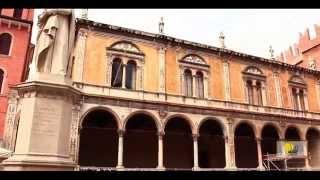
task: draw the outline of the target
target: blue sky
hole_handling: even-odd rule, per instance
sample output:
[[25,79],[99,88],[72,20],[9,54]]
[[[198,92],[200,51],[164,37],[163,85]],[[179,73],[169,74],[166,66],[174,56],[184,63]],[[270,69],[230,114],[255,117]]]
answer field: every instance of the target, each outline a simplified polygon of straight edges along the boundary
[[[225,41],[227,48],[238,51],[254,55],[265,57],[269,57],[269,46],[272,45],[276,54],[298,41],[299,32],[304,32],[306,28],[310,28],[311,36],[315,36],[313,25],[320,24],[320,13],[319,9],[88,9],[88,16],[89,20],[126,27],[153,33],[158,33],[158,24],[160,17],[164,17],[165,26],[164,30],[166,35],[200,43],[216,46],[219,46],[218,36],[222,30],[226,37]],[[37,31],[37,27],[34,27],[32,40],[34,44]],[[35,17],[35,23],[37,20],[37,14],[43,10],[36,8]],[[76,9],[76,17],[80,16],[81,10]]]

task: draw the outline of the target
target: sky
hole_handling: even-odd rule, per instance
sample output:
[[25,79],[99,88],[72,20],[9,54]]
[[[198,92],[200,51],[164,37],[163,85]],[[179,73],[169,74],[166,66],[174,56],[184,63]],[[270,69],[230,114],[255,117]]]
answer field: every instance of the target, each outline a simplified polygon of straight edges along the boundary
[[[169,36],[199,43],[220,47],[219,42],[219,35],[222,31],[225,36],[225,42],[226,48],[237,51],[257,56],[270,58],[269,47],[271,44],[276,55],[298,41],[299,36],[299,32],[303,32],[309,27],[311,38],[315,37],[314,24],[320,24],[320,13],[319,9],[88,9],[88,19],[93,21],[154,33],[158,33],[158,24],[162,16],[164,19],[164,33]],[[36,26],[37,18],[38,14],[42,12],[42,9],[35,9],[34,25],[32,37],[32,43],[35,43],[38,30]],[[81,9],[75,9],[75,13],[76,17],[80,17],[81,13]]]

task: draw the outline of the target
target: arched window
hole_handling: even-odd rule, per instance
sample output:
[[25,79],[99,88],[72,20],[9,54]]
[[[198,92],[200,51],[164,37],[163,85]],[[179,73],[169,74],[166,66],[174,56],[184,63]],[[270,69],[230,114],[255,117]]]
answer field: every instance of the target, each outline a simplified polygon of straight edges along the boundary
[[114,87],[121,87],[122,85],[122,77],[123,71],[122,73],[123,69],[122,60],[118,58],[116,58],[113,60],[112,67],[112,71],[111,86]]
[[1,94],[3,87],[4,75],[4,71],[0,69],[0,94]]
[[192,76],[192,72],[188,69],[184,71],[185,85],[184,84],[185,92],[185,96],[193,97],[192,96],[193,92],[191,91],[193,91],[193,87],[192,84],[193,86]]
[[0,35],[0,54],[7,55],[9,55],[11,44],[12,39],[11,35],[7,33],[4,33]]
[[301,77],[297,76],[292,76],[294,77],[291,77],[288,83],[289,83],[289,87],[291,88],[291,93],[292,97],[293,107],[295,110],[299,110],[302,111],[307,110],[307,100],[306,96],[307,90],[307,86],[305,82]]
[[248,99],[249,104],[254,104],[253,97],[253,90],[252,81],[248,80],[246,83],[247,85]]
[[204,90],[203,77],[203,73],[199,71],[196,73],[196,79],[195,77],[196,83],[196,87],[197,97],[202,98],[204,97]]
[[243,73],[243,77],[245,81],[246,86],[246,90],[248,98],[248,102],[249,104],[262,106],[263,104],[263,98],[261,97],[265,96],[265,94],[263,90],[264,84],[265,86],[266,77],[261,70],[256,67],[252,66],[248,66],[242,73]]
[[136,79],[136,65],[135,61],[130,60],[130,62],[129,60],[126,66],[126,88],[131,89],[135,89]]
[[23,9],[14,9],[13,17],[16,18],[17,18],[21,19],[22,15]]

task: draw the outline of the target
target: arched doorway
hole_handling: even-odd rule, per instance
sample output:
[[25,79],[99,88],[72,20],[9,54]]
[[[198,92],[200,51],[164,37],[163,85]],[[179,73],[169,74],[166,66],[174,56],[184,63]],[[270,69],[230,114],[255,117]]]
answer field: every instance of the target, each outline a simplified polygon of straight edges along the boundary
[[225,143],[223,130],[220,123],[215,120],[207,120],[200,126],[199,133],[198,145],[199,147],[199,167],[202,168],[224,168],[226,163],[225,162]]
[[[299,130],[295,127],[288,127],[285,132],[285,140],[290,141],[300,141],[301,139],[299,132]],[[305,160],[303,159],[291,159],[287,160],[287,167],[290,168],[300,168],[305,166]]]
[[312,128],[308,130],[306,135],[308,151],[309,165],[312,167],[320,167],[320,135],[319,131],[313,128]]
[[109,112],[101,109],[97,109],[87,114],[83,120],[82,124],[82,128],[80,132],[79,160],[79,165],[82,166],[107,167],[116,167],[117,163],[118,145],[117,122],[115,117]]
[[[271,124],[268,124],[263,127],[261,135],[261,149],[263,157],[266,155],[275,155],[277,152],[277,142],[279,139],[279,135],[275,126]],[[283,165],[282,165],[281,161],[272,161],[272,164],[271,162],[267,162],[268,166],[269,164],[270,169],[275,169],[279,168],[281,169]]]
[[157,127],[153,118],[145,114],[135,114],[127,121],[125,129],[126,129],[124,136],[124,148],[123,146],[124,154],[124,167],[129,168],[156,168],[157,164],[158,148]]
[[168,120],[168,121],[165,128],[164,145],[164,166],[167,168],[176,168],[191,169],[193,166],[193,145],[192,132],[190,126],[186,120],[180,117],[175,117]]
[[235,154],[236,166],[239,168],[257,168],[258,164],[257,143],[256,141],[254,132],[252,128],[249,124],[245,123],[241,123],[236,127],[235,132]]

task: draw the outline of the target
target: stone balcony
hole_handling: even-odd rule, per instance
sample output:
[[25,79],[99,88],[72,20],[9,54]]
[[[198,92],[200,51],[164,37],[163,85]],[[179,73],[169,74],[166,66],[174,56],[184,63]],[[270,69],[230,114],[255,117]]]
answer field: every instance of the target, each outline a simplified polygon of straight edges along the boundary
[[95,96],[103,96],[116,97],[135,100],[144,101],[175,104],[182,105],[194,106],[208,108],[235,110],[239,111],[256,113],[277,115],[290,117],[295,118],[305,118],[317,120],[320,120],[320,113],[311,112],[307,111],[299,111],[291,109],[274,107],[268,106],[262,106],[250,105],[245,103],[241,103],[229,101],[225,101],[209,99],[200,99],[192,97],[188,97],[176,95],[160,93],[124,89],[105,86],[87,84],[83,83],[75,82],[74,81],[73,86],[80,91],[85,94]]

